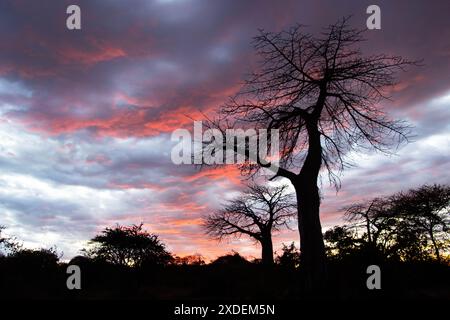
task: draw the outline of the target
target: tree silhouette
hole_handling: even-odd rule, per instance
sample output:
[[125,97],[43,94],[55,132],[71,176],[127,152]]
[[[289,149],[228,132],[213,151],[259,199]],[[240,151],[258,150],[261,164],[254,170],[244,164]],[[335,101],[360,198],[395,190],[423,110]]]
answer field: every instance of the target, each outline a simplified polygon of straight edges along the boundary
[[351,255],[359,249],[359,245],[362,241],[350,230],[352,229],[345,226],[335,226],[334,228],[327,230],[324,234],[324,238],[326,245],[327,255],[337,257],[341,259]]
[[[330,235],[325,234],[327,242],[332,243],[334,242],[336,246],[345,247],[350,250],[338,250],[338,255],[342,256],[357,250],[363,250],[369,255],[378,255],[386,259],[393,259],[414,260],[424,256],[421,252],[424,246],[420,234],[414,234],[412,226],[401,219],[394,209],[395,203],[393,194],[392,196],[380,197],[357,203],[344,208],[345,212],[345,218],[350,224],[344,228],[347,234],[340,237],[336,231],[339,231],[340,227],[336,227]],[[353,240],[353,248],[349,247]],[[349,246],[342,243],[346,242]]]
[[103,230],[101,234],[94,237],[90,242],[94,247],[84,251],[86,255],[94,259],[103,260],[116,265],[139,267],[145,264],[149,264],[153,265],[158,264],[167,264],[173,257],[166,251],[165,246],[159,239],[157,235],[152,234],[142,229],[143,224],[126,227],[118,225],[112,228],[107,228]]
[[288,246],[284,244],[283,245],[282,250],[282,254],[277,257],[276,261],[278,265],[290,268],[298,268],[300,264],[300,254],[299,250],[295,247],[294,241]]
[[346,237],[338,237],[338,228],[328,235],[325,233],[327,242],[338,244],[343,247],[344,242],[352,241],[360,248],[368,249],[377,252],[386,258],[392,258],[409,261],[430,259],[432,255],[439,261],[441,260],[441,251],[448,249],[450,224],[449,210],[450,206],[450,187],[440,185],[424,186],[384,197],[379,197],[345,207],[345,218],[351,224],[345,228],[348,232],[353,229],[353,233],[348,233]]
[[[379,103],[387,97],[386,89],[395,84],[396,72],[416,63],[397,56],[381,55],[365,56],[357,47],[363,40],[362,32],[349,27],[347,18],[328,27],[318,36],[312,36],[300,25],[278,33],[262,31],[254,40],[254,46],[261,59],[259,67],[250,75],[241,91],[227,104],[221,108],[219,116],[207,125],[224,131],[229,127],[252,127],[256,129],[278,129],[280,138],[280,158],[278,171],[274,177],[283,177],[289,179],[296,191],[298,206],[298,224],[300,236],[302,263],[307,275],[306,287],[319,288],[323,286],[326,275],[325,250],[319,214],[320,198],[318,180],[322,168],[327,169],[329,179],[338,189],[339,181],[337,174],[347,165],[346,155],[351,151],[371,148],[384,152],[390,152],[391,148],[407,140],[409,126],[405,122],[391,119],[380,109]],[[257,166],[249,162],[241,168],[253,174],[267,165],[258,159]]]
[[404,228],[410,231],[411,236],[416,238],[420,235],[425,238],[425,242],[429,242],[434,252],[435,257],[439,262],[441,259],[441,251],[449,246],[450,227],[450,186],[440,185],[434,185],[424,185],[419,188],[399,193],[393,196],[394,208],[396,214],[400,216],[405,226]]
[[9,256],[10,259],[17,263],[28,266],[28,268],[36,271],[52,269],[56,268],[59,260],[60,256],[55,248],[51,248],[47,249],[41,248],[43,249],[21,249],[16,251]]
[[232,200],[222,209],[206,217],[204,223],[207,233],[211,236],[220,240],[225,237],[247,235],[261,244],[262,252],[262,263],[269,265],[274,264],[273,255],[272,233],[284,226],[291,220],[295,213],[295,203],[291,194],[286,193],[287,185],[272,188],[264,186],[254,185],[249,185],[243,195],[236,199]]
[[346,221],[350,222],[350,226],[346,228],[348,230],[353,229],[358,235],[362,229],[362,233],[357,241],[367,249],[379,251],[385,256],[389,255],[389,245],[393,242],[391,241],[397,227],[397,220],[392,211],[392,202],[390,197],[376,197],[376,198],[350,205],[344,208],[345,212],[344,216]]
[[238,253],[233,251],[233,252],[220,256],[211,262],[211,265],[218,265],[230,267],[239,267],[248,266],[252,263],[243,257]]

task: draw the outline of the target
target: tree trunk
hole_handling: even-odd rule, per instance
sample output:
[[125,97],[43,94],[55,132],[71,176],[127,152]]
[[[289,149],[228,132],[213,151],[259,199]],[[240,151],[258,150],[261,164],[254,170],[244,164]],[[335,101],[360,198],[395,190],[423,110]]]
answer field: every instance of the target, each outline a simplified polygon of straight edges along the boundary
[[372,238],[370,225],[370,221],[368,217],[366,217],[366,227],[367,231],[368,243],[370,243],[372,246]]
[[305,274],[305,287],[307,291],[318,292],[325,287],[327,279],[326,260],[325,248],[319,214],[320,204],[320,196],[317,184],[320,169],[322,160],[322,149],[320,139],[320,134],[315,124],[308,126],[308,134],[309,138],[308,153],[299,175],[292,181],[296,191],[298,210],[298,224],[300,235],[301,265]]
[[439,248],[434,237],[433,230],[431,229],[430,228],[429,232],[432,244],[435,252],[436,258],[438,262],[441,262],[440,251],[439,253]]
[[265,265],[272,265],[274,264],[273,253],[273,246],[271,236],[269,235],[262,239],[261,243],[262,249],[262,263]]
[[307,188],[296,185],[296,190],[298,209],[298,224],[300,236],[301,266],[305,274],[305,286],[308,291],[318,291],[324,288],[327,276],[326,267],[326,257],[322,231],[319,215],[320,198],[317,186],[312,190],[307,190]]

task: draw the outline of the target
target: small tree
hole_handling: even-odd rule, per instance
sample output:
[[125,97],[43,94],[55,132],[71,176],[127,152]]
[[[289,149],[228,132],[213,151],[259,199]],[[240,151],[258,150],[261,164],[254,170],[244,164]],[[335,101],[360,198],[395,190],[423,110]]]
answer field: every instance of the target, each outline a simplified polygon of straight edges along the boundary
[[142,229],[143,224],[126,227],[118,225],[113,228],[107,228],[103,230],[101,234],[94,237],[90,242],[94,247],[83,251],[91,258],[103,260],[116,265],[139,267],[145,264],[158,264],[163,265],[168,263],[173,257],[166,251],[165,246],[159,239],[157,235],[149,233]]
[[345,207],[345,220],[352,224],[347,228],[348,230],[352,229],[356,232],[351,236],[357,239],[361,246],[370,251],[378,251],[385,256],[389,255],[388,251],[392,250],[389,247],[392,243],[398,222],[392,211],[392,202],[390,197],[377,197],[368,201],[364,201]]
[[332,257],[335,257],[339,259],[345,258],[345,257],[350,255],[354,252],[359,248],[360,241],[350,229],[350,228],[343,226],[335,226],[334,228],[327,230],[324,234],[324,239],[325,241],[327,254]]
[[60,257],[62,254],[58,253],[56,247],[47,249],[43,248],[39,249],[20,249],[14,252],[9,255],[9,259],[28,268],[36,271],[45,270],[52,270],[56,268]]
[[255,185],[249,185],[247,189],[242,196],[229,202],[223,209],[216,212],[207,217],[204,222],[204,226],[208,234],[213,237],[220,240],[226,237],[246,235],[260,243],[262,250],[262,263],[270,265],[274,263],[273,255],[272,233],[279,230],[283,227],[288,227],[288,222],[295,216],[295,203],[292,195],[286,193],[287,185],[273,188]]
[[277,257],[276,261],[278,265],[290,268],[298,268],[300,264],[300,252],[295,246],[294,242],[293,242],[288,246],[283,243],[282,252],[282,254]]
[[230,267],[240,267],[247,266],[251,264],[252,263],[238,253],[233,251],[232,252],[224,255],[220,256],[211,262],[211,265],[218,265]]

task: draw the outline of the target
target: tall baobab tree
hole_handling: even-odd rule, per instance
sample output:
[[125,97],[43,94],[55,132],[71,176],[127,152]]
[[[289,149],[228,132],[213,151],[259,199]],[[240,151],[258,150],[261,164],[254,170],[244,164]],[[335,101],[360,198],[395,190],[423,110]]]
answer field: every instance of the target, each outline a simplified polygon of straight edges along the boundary
[[[278,33],[262,31],[254,40],[254,46],[260,58],[260,65],[248,78],[241,91],[221,108],[218,116],[210,125],[224,130],[228,127],[249,127],[257,129],[279,129],[280,158],[278,171],[273,178],[280,177],[287,178],[295,188],[298,208],[298,225],[300,234],[302,265],[306,275],[306,288],[322,288],[326,277],[326,258],[319,212],[321,201],[318,185],[319,174],[323,168],[332,183],[339,189],[338,173],[347,165],[349,152],[364,149],[374,149],[387,153],[408,139],[409,127],[407,123],[389,118],[380,107],[380,102],[387,98],[389,88],[396,83],[395,77],[396,73],[418,63],[398,56],[382,55],[363,55],[358,46],[363,40],[363,32],[349,27],[348,18],[328,27],[318,37],[305,32],[305,28],[299,25]],[[257,160],[257,165],[243,166],[254,172],[268,165]]]
[[249,185],[242,196],[230,201],[220,210],[213,213],[205,218],[204,227],[209,235],[220,240],[226,237],[246,235],[260,243],[262,250],[262,263],[268,265],[274,264],[273,255],[272,233],[279,230],[282,227],[288,227],[288,223],[295,215],[295,201],[292,194],[286,193],[287,185],[272,188],[264,186],[254,185]]

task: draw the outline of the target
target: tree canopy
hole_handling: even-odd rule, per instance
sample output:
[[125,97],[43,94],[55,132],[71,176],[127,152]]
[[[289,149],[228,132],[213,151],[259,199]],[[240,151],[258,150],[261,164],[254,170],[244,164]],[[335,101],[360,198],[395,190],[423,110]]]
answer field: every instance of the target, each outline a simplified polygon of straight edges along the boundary
[[106,228],[98,235],[93,238],[90,242],[93,247],[84,252],[90,257],[106,261],[110,263],[125,266],[133,266],[138,267],[144,264],[167,264],[172,258],[171,254],[166,250],[165,246],[156,235],[143,230],[143,224],[138,225],[126,226],[118,225],[112,228]]

